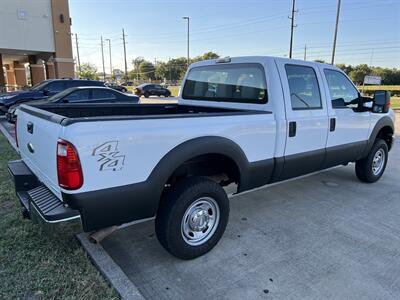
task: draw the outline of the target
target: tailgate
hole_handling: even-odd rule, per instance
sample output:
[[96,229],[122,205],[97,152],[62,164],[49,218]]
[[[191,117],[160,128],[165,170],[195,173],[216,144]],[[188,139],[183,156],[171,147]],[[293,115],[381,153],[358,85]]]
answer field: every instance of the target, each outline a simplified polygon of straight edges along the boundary
[[26,164],[30,169],[38,178],[44,184],[61,199],[60,189],[58,183],[56,161],[56,153],[57,141],[62,128],[59,122],[60,116],[53,118],[50,113],[39,109],[25,106],[18,111],[17,126],[17,138],[21,157]]

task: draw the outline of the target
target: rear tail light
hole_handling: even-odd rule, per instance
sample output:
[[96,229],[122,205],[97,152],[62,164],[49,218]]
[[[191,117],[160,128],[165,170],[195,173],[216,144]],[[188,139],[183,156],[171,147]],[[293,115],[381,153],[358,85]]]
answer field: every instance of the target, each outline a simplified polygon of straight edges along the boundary
[[74,146],[70,143],[64,140],[58,140],[57,145],[57,170],[59,186],[65,189],[70,190],[75,190],[80,188],[83,184],[83,177],[82,170],[78,154]]
[[17,119],[15,119],[14,130],[15,137],[17,149],[19,147],[18,144],[17,128]]

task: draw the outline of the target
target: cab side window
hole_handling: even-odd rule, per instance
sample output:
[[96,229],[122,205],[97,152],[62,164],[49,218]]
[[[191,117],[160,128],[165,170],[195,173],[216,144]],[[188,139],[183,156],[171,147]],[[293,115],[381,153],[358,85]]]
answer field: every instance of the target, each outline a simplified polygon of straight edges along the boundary
[[338,71],[329,69],[325,69],[324,72],[327,81],[333,108],[352,108],[357,106],[357,101],[359,97],[359,94],[357,90],[350,81],[345,75]]
[[43,88],[51,92],[59,92],[65,89],[65,83],[62,81],[55,81],[50,83],[46,86]]
[[112,100],[116,99],[116,96],[110,91],[106,90],[94,89],[92,93],[92,99],[95,100],[101,100],[103,99]]
[[286,65],[285,67],[287,75],[289,85],[291,100],[292,110],[318,109],[322,109],[322,104],[320,91],[316,74],[312,67],[297,65]]
[[90,90],[79,90],[81,91],[76,91],[71,93],[63,99],[69,102],[75,102],[79,101],[88,100],[89,98],[89,94]]

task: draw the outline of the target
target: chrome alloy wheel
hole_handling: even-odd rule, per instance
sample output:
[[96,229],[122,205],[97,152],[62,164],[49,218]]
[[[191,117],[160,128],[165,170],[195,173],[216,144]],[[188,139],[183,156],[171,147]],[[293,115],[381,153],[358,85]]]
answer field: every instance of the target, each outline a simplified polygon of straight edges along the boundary
[[383,149],[379,149],[375,154],[372,163],[372,171],[375,176],[379,175],[382,170],[384,166],[386,157],[385,158],[385,153]]
[[193,202],[187,209],[183,217],[181,224],[181,231],[182,237],[186,243],[192,246],[198,246],[203,244],[211,238],[215,232],[218,226],[220,219],[220,212],[219,207],[216,201],[209,197],[202,197]]

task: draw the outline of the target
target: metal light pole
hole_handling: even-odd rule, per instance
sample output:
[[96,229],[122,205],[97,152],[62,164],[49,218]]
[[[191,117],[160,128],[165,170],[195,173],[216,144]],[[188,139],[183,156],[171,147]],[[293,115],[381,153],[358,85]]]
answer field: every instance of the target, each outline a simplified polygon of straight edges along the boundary
[[110,69],[111,79],[113,75],[112,61],[111,46],[111,41],[110,39],[106,39],[107,42],[108,40],[109,48],[109,55],[110,65]]
[[334,37],[333,45],[332,56],[331,63],[333,66],[335,57],[336,44],[338,28],[339,20],[340,10],[341,0],[338,0],[337,14],[336,19],[336,23]]
[[128,80],[127,62],[126,53],[126,42],[125,38],[126,36],[124,32],[124,29],[122,29],[122,34],[124,54],[124,58],[125,74],[125,82],[129,81]]
[[103,77],[103,81],[105,81],[105,71],[104,58],[103,43],[103,38],[101,35],[101,45],[102,61]]
[[79,51],[78,36],[76,33],[75,35],[76,46],[77,56],[78,65],[79,75],[81,72],[80,56]]
[[186,16],[187,17],[181,17],[186,20],[187,20],[187,67],[189,67],[190,63],[189,47],[190,37],[190,18]]

